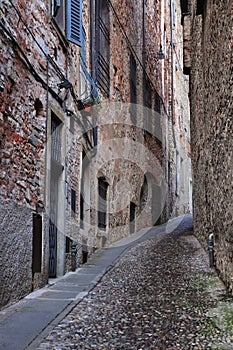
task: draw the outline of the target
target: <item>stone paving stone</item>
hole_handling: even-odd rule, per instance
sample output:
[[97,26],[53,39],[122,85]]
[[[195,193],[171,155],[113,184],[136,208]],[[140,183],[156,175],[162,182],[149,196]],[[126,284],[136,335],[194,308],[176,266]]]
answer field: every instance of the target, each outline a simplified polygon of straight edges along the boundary
[[[212,289],[208,287],[208,280],[217,279],[216,272],[208,267],[208,257],[190,231],[179,228],[172,233],[162,234],[138,244],[119,260],[113,269],[103,276],[101,281],[51,332],[47,338],[42,341],[37,350],[67,350],[71,349],[124,350],[145,350],[150,349],[157,350],[226,349],[233,344],[233,337],[224,330],[216,327],[207,312],[216,306],[217,300]],[[216,288],[222,293],[226,293],[220,281]]]

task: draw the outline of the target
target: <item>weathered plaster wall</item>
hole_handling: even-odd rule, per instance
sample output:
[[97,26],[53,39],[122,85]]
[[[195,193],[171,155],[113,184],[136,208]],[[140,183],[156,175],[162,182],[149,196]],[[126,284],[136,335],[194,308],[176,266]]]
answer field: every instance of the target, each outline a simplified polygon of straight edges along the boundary
[[6,202],[1,200],[0,212],[1,232],[0,250],[1,254],[0,259],[0,281],[1,285],[0,294],[1,305],[17,300],[18,298],[30,293],[32,286],[31,282],[32,280],[31,266],[32,262],[32,219],[31,210],[23,205],[18,205],[10,201]]

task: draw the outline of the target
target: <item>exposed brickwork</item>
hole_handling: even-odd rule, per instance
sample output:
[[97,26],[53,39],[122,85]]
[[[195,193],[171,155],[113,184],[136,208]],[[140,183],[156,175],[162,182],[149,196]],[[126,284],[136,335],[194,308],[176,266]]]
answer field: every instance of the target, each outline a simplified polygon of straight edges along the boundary
[[[156,1],[112,1],[109,7],[110,54],[109,61],[109,99],[106,99],[107,92],[99,84],[98,89],[101,104],[93,103],[93,96],[88,95],[89,105],[84,98],[86,83],[90,89],[90,76],[96,79],[96,33],[98,21],[96,17],[95,1],[83,1],[83,25],[86,35],[86,60],[84,69],[81,64],[79,47],[67,41],[65,33],[58,29],[59,24],[52,15],[51,1],[37,1],[30,5],[24,0],[2,0],[1,5],[2,26],[0,31],[1,49],[0,103],[1,167],[0,180],[2,205],[0,211],[1,246],[4,253],[1,268],[8,276],[0,284],[3,288],[2,306],[13,301],[30,292],[32,286],[36,289],[46,284],[49,276],[59,276],[83,262],[93,251],[143,227],[154,225],[158,219],[165,220],[173,209],[174,184],[167,197],[165,184],[169,175],[171,183],[175,181],[174,172],[168,173],[175,165],[168,170],[167,157],[174,149],[168,145],[166,133],[172,137],[172,119],[168,121],[169,97],[171,78],[169,69],[169,35],[163,32],[170,27],[168,2]],[[40,271],[32,273],[33,253],[33,243],[38,237],[31,221],[35,212],[42,217],[42,243],[37,247],[42,259]],[[101,205],[99,197],[99,177],[107,181],[105,228],[100,225],[98,211]],[[186,146],[187,141],[182,130],[176,130],[180,144]],[[134,92],[137,105],[137,114],[129,104]],[[156,59],[162,43],[165,55],[164,61]],[[188,97],[177,89],[178,103]],[[65,79],[69,86],[64,88],[58,85]],[[71,248],[77,248],[77,254],[73,259]],[[179,214],[183,209],[183,203],[178,203]],[[132,77],[131,64],[136,72]],[[80,112],[81,104],[84,109]]]
[[[1,236],[1,250],[4,254],[1,263],[1,300],[1,305],[11,302],[29,293],[34,285],[35,289],[46,284],[48,279],[48,258],[49,250],[48,233],[49,223],[47,215],[50,209],[49,197],[50,139],[49,133],[51,108],[57,113],[64,114],[59,102],[67,96],[62,90],[59,95],[57,85],[61,80],[53,64],[46,59],[46,54],[50,54],[52,60],[56,63],[62,74],[67,74],[73,76],[76,69],[70,62],[71,46],[66,53],[64,43],[56,30],[50,15],[51,12],[49,2],[39,1],[31,9],[25,1],[19,1],[13,2],[1,1],[1,17],[3,18],[1,32],[1,68],[0,97],[1,167],[0,171],[1,193],[1,220],[0,226]],[[32,245],[33,237],[32,216],[36,211],[42,214],[43,222],[43,246],[37,248],[42,250],[41,272],[32,275]],[[68,168],[79,168],[79,164],[76,159],[77,147],[73,151],[72,162],[68,158]],[[67,137],[63,138],[63,149],[69,137],[69,118],[62,120],[67,128]],[[70,109],[76,108],[69,95],[67,100]],[[80,49],[72,46],[72,55],[76,56]],[[68,171],[67,183],[70,190],[72,180]],[[70,210],[66,217],[70,218]],[[63,237],[66,230],[62,230]],[[70,78],[73,84],[75,80]],[[67,143],[67,148],[71,146]]]

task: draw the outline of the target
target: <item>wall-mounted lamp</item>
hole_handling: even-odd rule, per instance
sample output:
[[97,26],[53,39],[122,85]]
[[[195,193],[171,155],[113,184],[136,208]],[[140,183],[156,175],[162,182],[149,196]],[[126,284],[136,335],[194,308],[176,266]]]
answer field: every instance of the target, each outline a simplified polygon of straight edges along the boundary
[[157,54],[157,58],[158,60],[162,60],[166,58],[165,57],[163,50],[162,52],[162,45],[160,45],[160,49],[158,53]]

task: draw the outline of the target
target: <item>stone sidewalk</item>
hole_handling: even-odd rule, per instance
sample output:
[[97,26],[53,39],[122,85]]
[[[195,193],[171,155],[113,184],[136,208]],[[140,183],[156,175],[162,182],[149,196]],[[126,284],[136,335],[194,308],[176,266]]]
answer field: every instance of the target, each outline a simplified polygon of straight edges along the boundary
[[[82,349],[130,350],[151,349],[155,350],[170,349],[233,349],[231,330],[218,321],[223,319],[219,305],[219,295],[228,297],[226,292],[215,271],[208,267],[208,257],[192,234],[192,219],[190,215],[171,220],[168,224],[144,230],[94,254],[86,264],[75,272],[53,281],[50,286],[30,295],[25,299],[0,313],[0,349],[48,349]],[[232,299],[227,301],[230,310],[232,310]]]
[[57,279],[51,279],[46,287],[32,293],[25,298],[9,307],[0,311],[0,349],[9,350],[20,350],[29,347],[34,349],[39,340],[48,334],[51,329],[78,303],[96,286],[101,279],[114,265],[119,258],[123,254],[137,243],[142,241],[167,230],[171,230],[182,221],[182,217],[170,220],[166,225],[144,229],[122,240],[117,242],[108,248],[97,251],[89,260],[88,263],[79,268],[74,272],[69,273],[62,277]]

